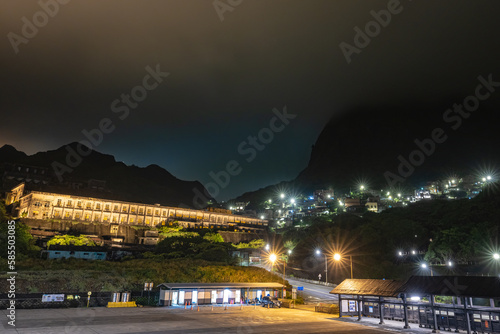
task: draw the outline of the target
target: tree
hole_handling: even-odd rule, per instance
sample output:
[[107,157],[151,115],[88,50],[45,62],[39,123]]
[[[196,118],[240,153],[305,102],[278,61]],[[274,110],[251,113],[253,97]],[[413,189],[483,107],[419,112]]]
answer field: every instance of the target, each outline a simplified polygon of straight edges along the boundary
[[223,237],[218,233],[206,233],[203,237],[203,239],[208,241],[212,243],[219,243],[224,242]]
[[47,247],[50,248],[50,246],[57,245],[62,245],[67,246],[65,245],[80,246],[96,246],[96,245],[89,237],[82,235],[78,236],[78,237],[70,235],[62,235],[60,236],[56,236],[50,239],[47,243]]
[[[31,256],[38,252],[40,248],[34,245],[34,241],[32,236],[30,233],[30,227],[22,223],[18,220],[16,220],[15,225],[15,242],[16,258],[20,258],[27,255]],[[6,212],[5,205],[4,201],[0,201],[0,245],[2,245],[0,248],[0,257],[5,258],[7,257],[8,248],[7,247],[8,243],[9,227],[14,225],[7,223],[12,220],[11,218]]]

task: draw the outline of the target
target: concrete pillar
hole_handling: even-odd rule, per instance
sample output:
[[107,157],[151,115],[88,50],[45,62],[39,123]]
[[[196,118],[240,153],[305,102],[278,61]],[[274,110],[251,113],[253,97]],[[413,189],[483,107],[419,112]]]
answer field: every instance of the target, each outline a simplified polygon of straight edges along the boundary
[[362,300],[363,299],[362,295],[360,300],[360,296],[357,297],[358,319],[357,321],[360,321],[362,316],[361,315]]
[[409,326],[408,319],[408,313],[406,300],[406,296],[404,293],[402,296],[403,305],[404,317],[405,324],[404,329],[410,329],[411,327]]
[[471,334],[471,330],[470,319],[468,309],[468,302],[467,297],[464,297],[464,308],[466,324],[467,334]]
[[379,324],[384,324],[384,308],[383,297],[379,297],[379,317],[380,319]]
[[340,294],[338,295],[339,307],[339,318],[343,317],[342,316],[342,298]]
[[434,295],[431,295],[430,297],[431,307],[433,319],[433,328],[432,333],[439,333],[438,327],[437,324],[437,317],[436,315]]

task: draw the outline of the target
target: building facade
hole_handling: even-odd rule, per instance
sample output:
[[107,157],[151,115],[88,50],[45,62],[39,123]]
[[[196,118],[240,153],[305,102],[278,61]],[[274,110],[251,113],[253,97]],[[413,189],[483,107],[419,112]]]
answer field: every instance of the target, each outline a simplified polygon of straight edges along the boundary
[[108,224],[148,226],[154,227],[168,224],[174,221],[187,228],[221,228],[230,230],[250,232],[264,229],[268,224],[267,220],[241,216],[227,213],[163,206],[156,204],[149,204],[128,202],[97,198],[75,196],[57,193],[40,192],[36,191],[24,192],[24,183],[12,189],[7,195],[6,205],[18,202],[18,206],[15,214],[20,218],[25,218],[47,220],[66,220]]

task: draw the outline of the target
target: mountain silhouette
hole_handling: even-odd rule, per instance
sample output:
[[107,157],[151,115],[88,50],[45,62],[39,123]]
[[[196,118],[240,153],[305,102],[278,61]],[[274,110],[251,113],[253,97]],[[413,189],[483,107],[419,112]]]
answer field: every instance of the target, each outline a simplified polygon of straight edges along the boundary
[[[21,182],[25,182],[28,189],[32,190],[56,192],[85,196],[121,200],[126,201],[174,206],[193,207],[194,189],[204,193],[205,189],[199,181],[184,181],[177,178],[166,170],[157,165],[150,165],[146,167],[129,166],[121,162],[117,162],[113,156],[89,149],[75,142],[54,150],[28,155],[16,150],[13,146],[5,145],[0,148],[0,172],[3,176],[1,191],[7,191]],[[68,152],[73,152],[71,156],[68,161]],[[78,154],[79,150],[87,155]]]

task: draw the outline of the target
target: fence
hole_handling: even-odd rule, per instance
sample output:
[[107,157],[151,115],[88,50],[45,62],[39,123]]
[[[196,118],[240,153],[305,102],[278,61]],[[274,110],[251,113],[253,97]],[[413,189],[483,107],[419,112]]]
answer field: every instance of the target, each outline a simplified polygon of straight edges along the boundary
[[383,307],[383,319],[390,320],[404,321],[405,306],[409,323],[416,323],[421,327],[434,329],[434,315],[436,318],[437,330],[457,331],[468,331],[467,316],[470,320],[470,329],[472,332],[491,333],[500,333],[500,309],[492,307],[479,307],[477,306],[464,308],[464,305],[435,304],[433,307],[430,303],[414,302],[407,302],[403,304],[402,300],[392,299],[379,300],[378,298],[363,297],[359,300],[354,298],[346,298],[343,296],[342,301],[352,302],[348,308],[342,311],[342,315],[358,316],[357,306],[359,301],[361,305],[361,316],[368,317],[380,318],[380,307]]
[[[92,292],[89,299],[87,292],[69,292],[64,293],[56,293],[51,295],[61,295],[63,296],[61,301],[42,301],[43,296],[48,294],[39,293],[25,294],[16,294],[15,303],[16,309],[33,309],[56,308],[68,308],[87,307],[87,302],[89,307],[102,307],[107,306],[108,302],[112,302],[112,292]],[[153,291],[149,292],[137,291],[130,292],[130,301],[135,301],[137,305],[148,306],[158,306],[159,302],[159,291]],[[5,309],[10,305],[10,300],[6,294],[0,294],[0,308]]]
[[319,304],[315,306],[315,312],[327,313],[332,314],[338,314],[339,312],[339,306],[335,304],[333,304],[319,303]]

